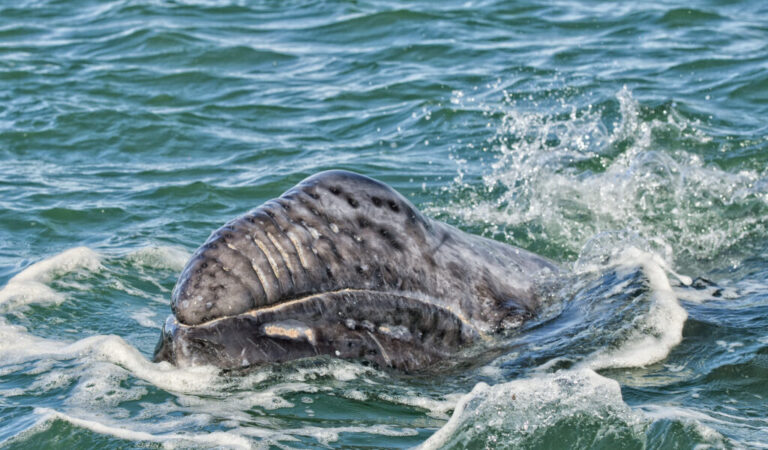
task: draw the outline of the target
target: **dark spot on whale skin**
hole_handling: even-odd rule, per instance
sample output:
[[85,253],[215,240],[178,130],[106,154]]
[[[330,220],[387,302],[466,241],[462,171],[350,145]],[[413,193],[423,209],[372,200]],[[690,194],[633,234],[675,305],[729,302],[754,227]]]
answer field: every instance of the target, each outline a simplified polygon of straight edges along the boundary
[[392,200],[388,200],[388,205],[393,212],[400,212],[400,210],[399,206],[396,202]]
[[359,205],[358,201],[355,199],[351,197],[347,197],[347,201],[349,205],[353,208],[357,208]]
[[383,264],[381,274],[383,283],[388,286],[396,287],[400,284],[400,280],[398,276],[396,271],[392,270],[389,266]]
[[426,255],[426,259],[430,266],[434,268],[435,267],[437,267],[437,264],[433,256],[428,254]]
[[370,271],[368,277],[368,281],[369,279],[371,285],[376,289],[381,288],[384,284],[383,279],[380,268],[376,267],[372,267]]
[[206,268],[208,267],[208,263],[206,262],[202,263],[201,266],[202,268]]
[[[344,260],[338,249],[338,248],[332,240],[326,236],[320,235],[317,240],[325,243],[324,247],[328,248],[336,259],[340,262],[343,262]],[[322,251],[323,254],[328,254],[324,251]]]
[[404,311],[407,313],[407,318],[405,323],[407,323],[409,328],[413,329],[416,325],[420,323],[422,319],[421,310],[414,308],[409,308]]
[[382,200],[378,197],[375,196],[371,198],[372,203],[377,207],[380,207],[382,204]]
[[402,246],[400,244],[392,235],[388,230],[384,228],[380,228],[379,233],[391,246],[397,250],[402,250]]
[[320,195],[315,192],[314,190],[310,189],[305,189],[304,191],[307,195],[316,200],[318,200],[320,199]]
[[331,186],[329,189],[329,191],[333,194],[338,196],[341,192],[341,189],[337,186]]
[[201,339],[191,338],[190,341],[198,352],[205,354],[213,355],[221,351],[221,346],[206,339]]
[[361,228],[367,228],[370,224],[370,223],[366,218],[362,216],[358,216],[358,224],[360,227]]
[[333,280],[334,278],[331,268],[328,266],[326,266],[326,274],[329,280]]
[[332,252],[339,262],[343,262],[344,260],[340,253],[338,249],[335,245],[332,245],[331,248]]
[[457,263],[453,262],[449,262],[448,264],[448,268],[451,274],[455,279],[459,280],[463,280],[465,272]]
[[362,267],[358,265],[354,267],[356,271],[359,275],[363,275],[364,273],[364,271]]
[[407,218],[407,223],[409,226],[413,226],[417,227],[419,224],[424,227],[425,230],[429,231],[433,230],[428,220],[427,220],[411,207],[407,205],[403,204],[402,207]]

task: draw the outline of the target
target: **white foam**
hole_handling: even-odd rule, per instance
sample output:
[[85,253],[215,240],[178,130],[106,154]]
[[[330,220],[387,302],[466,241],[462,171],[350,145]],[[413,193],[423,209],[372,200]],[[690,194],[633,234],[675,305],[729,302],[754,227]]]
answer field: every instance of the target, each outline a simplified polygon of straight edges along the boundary
[[22,326],[8,324],[4,319],[0,318],[0,358],[6,364],[15,364],[36,359],[80,359],[86,361],[104,361],[127,369],[137,377],[145,380],[165,390],[176,392],[204,392],[218,379],[218,369],[205,366],[181,369],[176,368],[165,362],[156,364],[149,361],[141,355],[137,349],[127,343],[120,337],[112,335],[99,335],[86,338],[70,343],[33,336]]
[[327,445],[338,440],[341,433],[359,433],[398,437],[403,436],[414,436],[418,434],[416,430],[407,428],[403,429],[397,429],[384,425],[374,425],[370,426],[357,426],[335,427],[322,428],[320,427],[307,427],[296,429],[285,430],[278,434],[278,436],[293,436],[297,435],[310,437],[315,439],[322,445]]
[[[212,411],[199,412],[194,406],[184,405],[180,408],[173,404],[153,405],[151,414],[146,411],[134,419],[119,414],[115,417],[114,409],[109,408],[109,415],[99,412],[92,407],[85,408],[74,408],[66,413],[49,408],[36,408],[34,413],[41,416],[37,424],[17,438],[36,432],[48,427],[53,419],[63,420],[75,426],[87,429],[94,432],[136,442],[156,442],[168,447],[195,445],[214,446],[228,448],[246,448],[259,447],[286,441],[293,442],[297,441],[297,436],[305,436],[317,440],[322,446],[337,441],[342,433],[373,434],[387,436],[413,436],[417,434],[416,430],[408,428],[395,428],[385,425],[325,427],[310,426],[298,428],[282,428],[274,429],[274,424],[264,421],[264,427],[256,426],[261,420],[247,413],[250,408],[233,410],[233,406],[230,402],[234,396],[229,396],[218,401],[205,402],[209,406],[219,405]],[[182,432],[176,431],[180,429],[198,430],[215,421],[229,429],[212,433]],[[142,420],[152,419],[162,417],[162,421],[138,422],[133,419]],[[169,413],[184,411],[181,417]],[[229,418],[225,424],[219,420],[225,417]]]
[[[185,369],[178,369],[166,363],[155,364],[148,361],[133,347],[117,336],[98,335],[71,342],[40,338],[31,334],[22,326],[10,324],[0,316],[0,356],[5,366],[35,360],[52,360],[79,359],[86,363],[101,361],[124,368],[135,375],[163,389],[175,392],[204,392],[218,379],[218,371],[210,366]],[[57,303],[64,300],[64,296],[47,285],[59,276],[81,270],[95,272],[103,269],[101,256],[87,247],[76,247],[51,257],[30,266],[12,278],[0,292],[0,305],[10,308],[25,304],[53,301]],[[169,247],[153,247],[134,252],[130,258],[149,266],[178,268],[188,256],[185,252]],[[156,324],[150,319],[155,314],[146,308],[133,314],[133,318],[143,326],[157,328]]]
[[[74,382],[75,376],[68,372],[60,370],[50,370],[40,374],[28,387],[23,390],[26,392],[45,392],[65,386]],[[52,368],[54,366],[47,360],[45,365]]]
[[681,421],[688,424],[709,444],[708,449],[713,444],[720,448],[732,447],[733,443],[729,443],[724,436],[704,423],[716,423],[722,426],[727,427],[733,425],[733,422],[723,421],[703,412],[677,406],[669,405],[653,405],[649,404],[641,406],[646,416],[654,420],[666,419],[669,420]]
[[[418,431],[408,428],[398,429],[386,425],[329,427],[325,428],[313,426],[298,428],[273,428],[274,424],[265,421],[263,427],[258,425],[262,420],[244,412],[243,416],[221,422],[221,418],[229,416],[223,406],[218,415],[202,414],[185,409],[183,416],[161,415],[163,410],[157,408],[163,405],[155,405],[154,415],[148,418],[146,412],[139,414],[138,420],[161,417],[163,420],[152,420],[148,422],[138,422],[125,418],[120,418],[116,421],[112,416],[84,409],[74,409],[66,413],[50,408],[35,408],[34,413],[41,416],[36,424],[14,437],[11,441],[22,441],[32,434],[41,432],[48,428],[54,420],[61,420],[93,432],[135,442],[154,442],[170,448],[196,446],[227,448],[242,448],[265,447],[277,445],[281,442],[298,442],[297,436],[304,436],[316,439],[322,446],[337,441],[342,433],[376,434],[386,436],[415,436]],[[212,423],[215,419],[218,425],[231,428],[218,432],[177,431],[185,429],[198,430]],[[179,409],[168,409],[168,412],[177,412]]]
[[108,408],[111,416],[124,418],[129,415],[127,411],[118,406],[124,402],[139,400],[148,393],[147,389],[143,384],[123,383],[128,377],[128,372],[107,362],[92,361],[85,364],[86,370],[76,375],[65,369],[57,372],[63,372],[65,376],[69,375],[70,381],[77,375],[78,379],[75,386],[68,395],[66,403],[73,406],[90,410],[101,408]]
[[448,439],[455,435],[460,425],[467,420],[466,417],[468,413],[465,410],[470,401],[481,395],[486,395],[490,388],[490,386],[482,382],[477,384],[471,392],[459,400],[454,409],[453,415],[450,420],[427,440],[418,447],[422,449],[436,449],[444,447]]
[[80,270],[85,270],[94,272],[102,269],[101,258],[97,253],[86,247],[73,248],[31,265],[10,279],[0,292],[0,305],[10,308],[28,303],[59,303],[64,301],[64,296],[50,288],[48,284],[57,276]]
[[147,328],[154,328],[161,329],[163,324],[157,319],[156,311],[153,311],[148,308],[143,308],[140,310],[132,313],[130,316],[133,319],[140,325]]
[[139,249],[128,254],[126,259],[138,265],[159,269],[168,269],[176,271],[181,271],[184,267],[191,256],[189,252],[182,248],[170,246],[152,246]]
[[339,381],[350,381],[358,378],[365,374],[372,374],[376,371],[370,367],[366,367],[351,361],[336,359],[331,359],[324,364],[311,367],[297,367],[289,373],[284,374],[285,379],[300,382],[327,377],[331,377]]
[[218,369],[210,366],[203,366],[180,369],[165,362],[155,364],[144,358],[135,347],[131,346],[118,336],[96,336],[71,344],[73,348],[82,348],[81,352],[90,352],[93,357],[124,367],[136,376],[149,382],[156,386],[168,391],[177,392],[206,392],[218,379]]
[[615,381],[601,376],[590,370],[562,372],[513,381],[492,386],[481,383],[459,401],[450,420],[420,447],[424,449],[436,449],[446,447],[464,447],[481,443],[485,439],[495,439],[500,432],[505,447],[525,446],[526,439],[540,430],[545,430],[561,420],[578,414],[594,418],[600,422],[607,422],[606,427],[618,425],[637,431],[638,436],[642,434],[642,416],[634,412],[623,402],[619,384]]
[[576,366],[594,369],[632,367],[640,367],[660,361],[666,357],[671,349],[681,342],[683,326],[687,318],[687,312],[679,304],[663,268],[664,262],[656,255],[631,247],[621,253],[616,262],[628,270],[640,266],[649,282],[652,305],[646,315],[636,318],[633,324],[634,329],[617,348],[602,349],[589,356]]
[[[156,417],[177,417],[178,413],[184,414],[174,426],[178,428],[189,427],[199,428],[202,424],[215,421],[221,426],[229,428],[226,433],[262,440],[259,444],[275,443],[282,441],[296,441],[298,436],[309,437],[324,445],[338,440],[341,433],[376,434],[390,436],[410,436],[418,433],[410,428],[400,429],[385,425],[361,426],[323,427],[310,426],[295,428],[275,427],[274,420],[267,417],[254,417],[252,412],[254,408],[270,409],[291,407],[295,405],[280,398],[284,395],[302,393],[316,393],[322,391],[331,391],[332,387],[312,385],[305,383],[279,383],[273,386],[255,386],[251,388],[248,383],[239,378],[230,385],[223,383],[204,396],[192,395],[179,395],[175,401],[157,405],[147,405],[148,409],[136,418],[143,420],[151,420]],[[159,433],[170,428],[168,424],[155,424],[149,431]],[[194,424],[191,417],[195,417],[201,424]],[[221,422],[221,418],[226,418],[226,422]],[[308,396],[301,396],[304,401]],[[258,390],[252,392],[247,389]]]
[[[731,289],[724,289],[714,286],[703,289],[692,289],[676,287],[672,287],[678,300],[699,304],[714,300],[725,298],[738,298],[737,293]],[[720,292],[717,297],[713,294],[718,291]]]
[[233,433],[217,432],[194,434],[171,433],[167,434],[154,434],[143,431],[134,430],[112,424],[103,423],[98,421],[79,418],[48,408],[36,408],[35,413],[41,416],[42,421],[46,423],[56,419],[68,422],[75,426],[87,429],[93,432],[131,441],[154,442],[173,446],[178,445],[184,446],[190,443],[209,446],[219,446],[227,448],[240,448],[251,449],[251,444],[249,440]]
[[448,394],[442,399],[436,399],[424,396],[414,392],[403,394],[393,394],[381,393],[377,396],[383,400],[393,403],[424,409],[427,415],[435,418],[442,419],[446,418],[448,414],[454,407],[465,395],[461,393],[454,393]]
[[25,327],[18,325],[11,325],[2,317],[0,317],[0,356],[4,365],[17,364],[46,355],[50,353],[56,353],[64,344],[61,342],[36,337],[28,333]]
[[715,342],[717,345],[725,348],[727,352],[731,353],[734,352],[735,347],[736,348],[743,347],[745,343],[739,342],[732,342],[728,343],[728,342],[721,340],[719,340]]
[[363,402],[368,400],[368,395],[358,390],[354,389],[349,389],[342,392],[342,396],[349,399],[358,401]]

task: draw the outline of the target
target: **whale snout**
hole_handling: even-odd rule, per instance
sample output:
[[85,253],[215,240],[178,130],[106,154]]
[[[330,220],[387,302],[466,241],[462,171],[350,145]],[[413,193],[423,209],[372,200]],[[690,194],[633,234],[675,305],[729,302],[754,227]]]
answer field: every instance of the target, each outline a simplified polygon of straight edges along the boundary
[[217,250],[215,242],[192,260],[181,276],[172,294],[172,310],[179,322],[190,325],[199,324],[220,317],[238,314],[253,308],[255,304],[252,292],[246,287],[241,278],[233,273],[232,264],[228,265],[226,260],[209,255]]

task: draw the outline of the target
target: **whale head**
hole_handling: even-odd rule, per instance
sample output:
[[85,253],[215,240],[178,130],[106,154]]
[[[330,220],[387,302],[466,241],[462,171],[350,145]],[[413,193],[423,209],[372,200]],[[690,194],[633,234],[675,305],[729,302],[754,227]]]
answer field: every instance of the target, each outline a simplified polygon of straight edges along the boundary
[[194,254],[185,267],[171,296],[172,315],[167,319],[155,353],[155,361],[169,361],[179,366],[208,364],[231,369],[321,355],[366,360],[382,366],[414,371],[442,364],[471,343],[478,342],[500,330],[514,328],[535,314],[538,304],[535,280],[558,271],[551,262],[518,248],[469,234],[423,216],[407,199],[381,182],[348,171],[330,171],[311,176],[283,195],[218,228]]

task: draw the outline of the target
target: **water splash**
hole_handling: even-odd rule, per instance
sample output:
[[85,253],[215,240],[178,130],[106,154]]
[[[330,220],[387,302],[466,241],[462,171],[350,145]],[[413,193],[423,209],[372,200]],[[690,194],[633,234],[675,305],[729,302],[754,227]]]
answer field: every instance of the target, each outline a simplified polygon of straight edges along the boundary
[[[479,186],[469,184],[460,163],[459,175],[448,192],[459,200],[447,205],[433,205],[428,209],[439,216],[447,215],[460,222],[481,225],[486,233],[529,247],[546,242],[553,257],[573,259],[585,243],[598,233],[615,230],[628,230],[670,249],[663,257],[686,261],[706,261],[725,255],[733,265],[741,258],[733,252],[768,234],[768,172],[747,169],[728,171],[706,162],[697,153],[697,149],[710,145],[712,138],[703,131],[700,123],[687,118],[671,105],[652,108],[641,106],[626,87],[616,93],[615,100],[598,106],[570,107],[570,112],[561,114],[541,112],[542,108],[528,109],[512,101],[502,108],[502,117],[494,138],[485,150],[492,158]],[[476,151],[465,147],[455,153],[454,160],[461,161],[465,152]],[[559,109],[569,108],[563,100]]]
[[480,383],[458,403],[451,419],[419,448],[426,449],[479,447],[490,448],[554,448],[566,445],[570,448],[654,447],[659,444],[670,445],[670,440],[686,442],[686,433],[696,441],[716,446],[724,446],[727,442],[719,433],[694,421],[690,423],[682,422],[683,435],[658,433],[656,429],[663,426],[641,412],[630,408],[623,400],[619,383],[589,370],[571,370],[493,385]]

